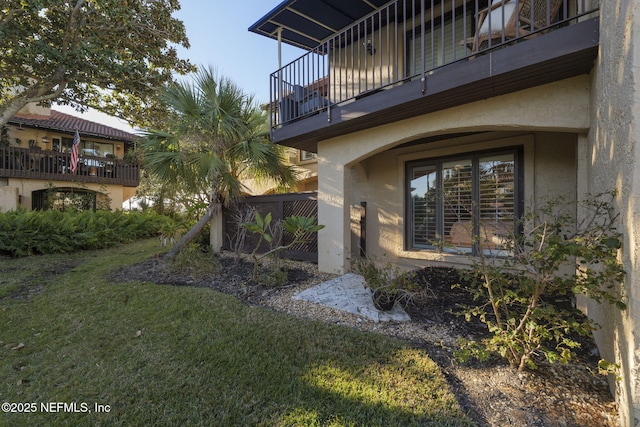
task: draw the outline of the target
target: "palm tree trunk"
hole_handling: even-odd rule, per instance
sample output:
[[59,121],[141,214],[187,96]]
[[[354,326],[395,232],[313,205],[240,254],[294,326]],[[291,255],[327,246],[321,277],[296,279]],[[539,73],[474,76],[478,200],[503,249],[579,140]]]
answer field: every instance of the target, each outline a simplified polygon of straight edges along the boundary
[[209,241],[211,249],[214,253],[218,253],[221,251],[224,244],[223,227],[223,223],[224,219],[222,213],[222,204],[218,202],[214,203],[213,215],[210,222],[210,230]]
[[214,214],[218,213],[220,207],[220,203],[211,203],[207,211],[193,227],[181,238],[167,254],[163,257],[164,261],[169,261],[175,257],[180,251],[184,247],[190,243],[199,235],[206,224],[210,221]]

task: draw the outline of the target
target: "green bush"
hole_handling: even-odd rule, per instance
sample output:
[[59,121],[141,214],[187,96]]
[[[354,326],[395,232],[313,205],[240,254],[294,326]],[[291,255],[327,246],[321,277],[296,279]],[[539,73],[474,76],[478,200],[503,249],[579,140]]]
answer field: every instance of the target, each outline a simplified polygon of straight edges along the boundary
[[[308,217],[302,216],[291,216],[287,217],[282,221],[278,221],[272,226],[272,215],[269,211],[264,217],[258,212],[256,212],[253,221],[242,223],[241,226],[245,228],[250,232],[258,235],[259,238],[251,255],[254,261],[253,280],[257,281],[260,261],[263,257],[275,255],[309,239],[310,235],[324,228],[324,225],[318,225],[315,216]],[[258,254],[263,241],[268,243],[273,247],[263,254]],[[290,242],[285,245],[279,241],[285,231],[290,234]],[[275,280],[281,280],[281,278]]]
[[366,286],[370,288],[373,293],[374,302],[377,306],[383,300],[398,302],[402,306],[406,307],[416,301],[425,300],[428,289],[415,280],[415,271],[403,272],[399,267],[388,262],[378,267],[373,259],[366,257],[357,257],[352,260],[352,268],[354,272],[362,276],[365,280]]
[[[478,305],[466,308],[465,318],[476,317],[486,324],[491,337],[479,342],[464,342],[459,356],[474,356],[482,358],[494,352],[505,358],[511,366],[521,371],[527,367],[535,368],[533,357],[541,354],[550,362],[568,362],[580,345],[577,336],[587,336],[598,326],[569,304],[559,304],[555,301],[567,301],[575,294],[582,294],[600,303],[608,303],[620,309],[626,309],[619,287],[625,276],[619,256],[622,244],[622,235],[615,227],[617,215],[614,211],[612,201],[615,194],[611,192],[588,197],[578,202],[568,202],[562,199],[551,200],[525,215],[521,225],[522,233],[503,237],[508,257],[500,253],[494,257],[482,250],[482,242],[478,238],[479,257],[474,260],[474,268],[467,276],[470,286],[461,285],[471,292]],[[575,219],[576,211],[581,214],[580,220]]]
[[114,211],[116,212],[102,211],[64,212],[51,210],[43,211],[30,211],[18,210],[0,214],[0,254],[13,257],[20,257],[40,254],[65,253],[81,250],[106,248],[118,244],[158,235],[161,229],[174,220],[167,217],[152,213]]

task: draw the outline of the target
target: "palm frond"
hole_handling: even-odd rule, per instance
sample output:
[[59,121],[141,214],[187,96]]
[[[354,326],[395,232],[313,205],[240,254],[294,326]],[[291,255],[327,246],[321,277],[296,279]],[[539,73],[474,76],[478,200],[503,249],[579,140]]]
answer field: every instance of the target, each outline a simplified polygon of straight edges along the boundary
[[252,177],[270,179],[281,185],[295,181],[295,170],[285,164],[281,149],[269,142],[268,116],[255,102],[253,97],[245,94],[233,81],[218,74],[214,68],[201,67],[192,77],[190,82],[179,81],[164,88],[161,98],[171,110],[172,118],[161,131],[147,131],[142,146],[147,170],[162,180],[171,179],[183,187],[185,192],[213,194],[231,200],[243,193],[244,188],[239,178],[243,170],[251,172]]

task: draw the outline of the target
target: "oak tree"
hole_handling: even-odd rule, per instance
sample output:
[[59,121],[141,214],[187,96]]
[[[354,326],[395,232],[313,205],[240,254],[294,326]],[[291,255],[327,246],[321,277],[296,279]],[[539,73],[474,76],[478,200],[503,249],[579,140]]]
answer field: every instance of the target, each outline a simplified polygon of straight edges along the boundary
[[175,73],[184,74],[194,69],[189,62],[178,57],[176,46],[190,47],[183,24],[171,14],[180,9],[179,0],[0,0],[0,128],[27,103],[49,103],[53,101],[72,106],[79,110],[90,107],[143,126],[155,114],[157,89],[169,82]]

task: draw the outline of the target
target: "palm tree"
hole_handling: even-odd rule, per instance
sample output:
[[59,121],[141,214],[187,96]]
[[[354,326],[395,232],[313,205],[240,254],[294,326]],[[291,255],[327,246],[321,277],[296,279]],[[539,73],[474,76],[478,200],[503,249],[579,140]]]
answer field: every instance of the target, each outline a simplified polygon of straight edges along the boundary
[[204,226],[217,212],[222,204],[231,205],[242,195],[244,187],[241,180],[249,174],[256,179],[270,179],[282,188],[291,187],[295,180],[294,168],[284,163],[283,148],[269,142],[267,114],[260,109],[251,96],[247,95],[228,78],[218,76],[212,68],[201,68],[193,77],[191,82],[179,82],[171,84],[162,91],[161,98],[168,106],[170,118],[163,130],[147,130],[141,146],[145,169],[163,182],[169,183],[196,198],[206,198],[208,208],[200,220],[175,246],[166,256],[170,258],[197,236]]

